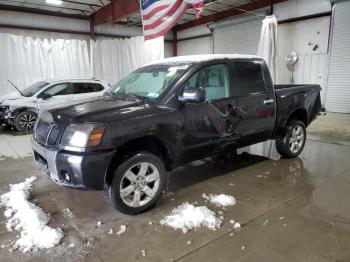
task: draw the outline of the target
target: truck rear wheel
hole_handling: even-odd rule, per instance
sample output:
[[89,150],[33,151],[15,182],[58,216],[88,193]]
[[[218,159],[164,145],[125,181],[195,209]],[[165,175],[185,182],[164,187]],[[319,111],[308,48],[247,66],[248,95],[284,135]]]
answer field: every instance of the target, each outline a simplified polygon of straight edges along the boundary
[[35,112],[29,111],[24,111],[18,114],[17,115],[14,120],[14,125],[17,130],[17,131],[21,132],[25,131],[29,131],[33,129],[36,121],[37,119],[37,115]]
[[298,156],[302,151],[304,147],[306,139],[306,128],[303,122],[299,120],[293,120],[288,124],[287,129],[285,136],[280,138],[276,139],[276,148],[279,154],[286,158],[292,158]]
[[111,185],[108,189],[108,197],[115,208],[123,213],[131,215],[136,215],[151,209],[156,203],[161,196],[166,183],[166,175],[163,163],[159,157],[150,153],[144,152],[140,152],[127,159],[118,166],[115,170]]

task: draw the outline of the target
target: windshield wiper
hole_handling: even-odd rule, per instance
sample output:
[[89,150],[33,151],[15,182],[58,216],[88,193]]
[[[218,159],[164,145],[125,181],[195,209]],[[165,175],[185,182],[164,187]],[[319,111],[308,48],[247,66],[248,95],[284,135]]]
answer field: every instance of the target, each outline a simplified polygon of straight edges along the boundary
[[144,98],[135,94],[131,93],[124,93],[125,96],[129,97],[137,102],[143,102],[144,100]]
[[133,101],[140,102],[144,102],[144,98],[140,96],[130,93],[118,92],[113,92],[110,90],[106,92],[105,93],[105,94],[114,96],[118,97],[122,99],[132,99]]

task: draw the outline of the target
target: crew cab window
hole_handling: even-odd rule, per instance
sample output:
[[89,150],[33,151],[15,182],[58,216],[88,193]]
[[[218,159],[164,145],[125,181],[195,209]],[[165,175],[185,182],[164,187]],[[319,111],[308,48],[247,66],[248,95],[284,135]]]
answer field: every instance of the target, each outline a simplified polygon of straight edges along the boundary
[[262,68],[260,62],[234,62],[234,76],[233,80],[234,84],[234,88],[233,92],[235,96],[246,96],[264,93],[265,91],[265,85]]
[[49,88],[45,91],[42,93],[45,95],[55,96],[60,95],[66,95],[68,94],[69,84],[65,83],[61,84],[58,84],[53,86]]
[[100,84],[90,83],[73,83],[73,94],[77,94],[88,93],[102,91],[103,89],[103,88]]
[[215,65],[206,67],[197,72],[189,78],[185,84],[185,90],[191,90],[199,88],[202,88],[206,90],[206,100],[212,100],[224,98],[229,97],[229,73],[226,65],[222,64],[218,64],[220,65]]

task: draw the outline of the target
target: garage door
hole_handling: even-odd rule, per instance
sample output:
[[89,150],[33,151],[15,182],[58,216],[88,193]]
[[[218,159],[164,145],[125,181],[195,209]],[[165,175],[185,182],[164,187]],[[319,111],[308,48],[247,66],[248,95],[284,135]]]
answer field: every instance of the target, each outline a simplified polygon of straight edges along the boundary
[[246,20],[240,21],[233,21],[229,24],[218,25],[214,30],[214,53],[218,54],[229,53],[249,54],[256,55],[257,53],[259,42],[262,24],[262,19],[258,18]]
[[345,1],[343,2],[336,3],[334,17],[330,61],[326,98],[326,109],[331,112],[350,113],[350,28],[349,30],[350,22],[350,1]]

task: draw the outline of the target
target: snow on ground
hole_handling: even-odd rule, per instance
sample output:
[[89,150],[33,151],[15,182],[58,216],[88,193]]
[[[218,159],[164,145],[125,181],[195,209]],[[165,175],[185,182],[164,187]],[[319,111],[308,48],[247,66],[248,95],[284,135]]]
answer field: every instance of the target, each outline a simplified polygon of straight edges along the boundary
[[186,202],[172,210],[170,214],[163,218],[160,222],[162,225],[166,225],[175,229],[181,229],[185,233],[193,229],[198,229],[201,227],[206,227],[211,230],[215,230],[221,226],[222,220],[216,216],[215,212],[212,211],[205,206],[199,206],[197,207],[187,202]]
[[204,192],[201,197],[207,200],[211,203],[219,207],[223,207],[232,206],[236,204],[236,200],[233,196],[222,194],[216,195],[214,194],[206,195]]
[[115,234],[120,235],[124,233],[127,232],[127,226],[125,225],[121,225],[117,233]]
[[9,232],[14,230],[20,232],[19,238],[14,242],[13,247],[15,249],[19,249],[24,252],[32,251],[36,251],[39,249],[46,249],[51,248],[59,244],[64,235],[60,228],[56,229],[46,226],[49,221],[49,216],[39,207],[29,201],[30,193],[33,184],[37,177],[27,178],[24,182],[16,184],[10,185],[10,191],[0,196],[0,205],[5,208],[4,214],[7,219],[6,227]]

